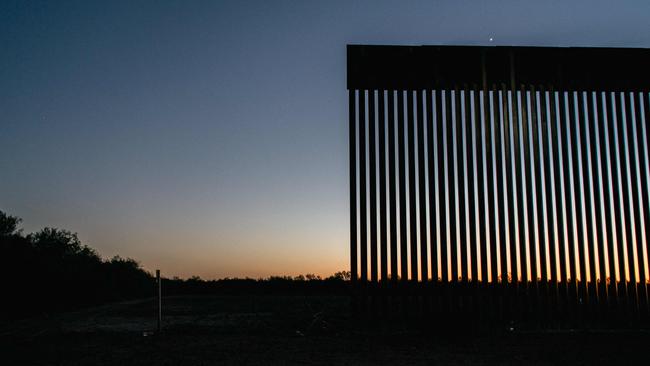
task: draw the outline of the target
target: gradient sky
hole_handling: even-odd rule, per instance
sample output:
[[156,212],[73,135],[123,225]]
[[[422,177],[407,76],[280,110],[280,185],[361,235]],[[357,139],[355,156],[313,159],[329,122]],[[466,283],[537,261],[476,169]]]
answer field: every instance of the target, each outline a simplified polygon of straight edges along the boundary
[[105,258],[118,254],[138,259],[148,271],[159,267],[167,277],[198,275],[204,278],[309,273],[325,275],[348,268],[348,158],[345,44],[433,44],[650,47],[650,1],[629,1],[221,1],[1,1],[0,8],[0,209],[23,218],[27,233],[50,225],[78,232],[83,242],[97,249]]

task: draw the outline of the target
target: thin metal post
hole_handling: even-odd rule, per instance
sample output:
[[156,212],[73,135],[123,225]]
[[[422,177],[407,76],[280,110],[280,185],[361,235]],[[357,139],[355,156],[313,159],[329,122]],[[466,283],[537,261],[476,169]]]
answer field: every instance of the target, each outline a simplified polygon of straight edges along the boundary
[[160,270],[156,270],[157,295],[158,314],[157,319],[157,331],[159,332],[161,331],[162,317],[162,304],[161,297],[162,299],[161,292],[161,285]]

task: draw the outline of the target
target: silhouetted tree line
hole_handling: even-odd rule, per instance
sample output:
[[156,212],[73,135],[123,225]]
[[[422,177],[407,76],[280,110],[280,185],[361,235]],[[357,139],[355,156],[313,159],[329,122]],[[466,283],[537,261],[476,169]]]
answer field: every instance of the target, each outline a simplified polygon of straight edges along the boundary
[[[21,219],[0,211],[0,290],[2,294],[0,305],[0,320],[39,314],[47,314],[115,301],[152,297],[156,294],[155,278],[133,259],[116,256],[110,259],[104,259],[93,249],[81,243],[76,234],[66,230],[47,227],[39,231],[25,235],[20,227]],[[274,276],[263,279],[247,279],[229,278],[207,281],[195,276],[188,279],[162,279],[164,295],[240,294],[341,294],[346,291],[351,272],[338,272],[332,276],[325,278],[311,274],[296,276]]]
[[3,294],[0,309],[3,309],[1,317],[10,318],[36,314],[45,314],[113,301],[142,297],[154,296],[155,279],[134,260],[117,256],[107,260],[101,258],[95,250],[81,243],[76,234],[69,231],[47,227],[37,232],[26,235],[18,227],[22,219],[0,212],[0,287]]
[[339,295],[346,294],[349,286],[350,271],[342,271],[325,278],[313,274],[299,275],[294,277],[288,276],[273,276],[266,278],[255,279],[251,278],[227,278],[215,280],[204,280],[195,276],[184,280],[179,278],[163,279],[162,284],[165,294],[170,295],[210,294],[231,295],[253,294],[258,295]]

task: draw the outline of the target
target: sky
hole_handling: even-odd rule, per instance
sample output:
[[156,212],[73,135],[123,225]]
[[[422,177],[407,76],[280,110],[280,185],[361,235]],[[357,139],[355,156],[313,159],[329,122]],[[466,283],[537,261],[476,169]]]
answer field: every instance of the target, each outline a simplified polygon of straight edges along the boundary
[[650,1],[336,1],[1,1],[0,6],[0,210],[23,218],[26,233],[48,226],[69,229],[106,258],[116,255],[135,258],[148,270],[160,269],[165,276],[215,278],[313,273],[327,275],[349,268],[348,136],[345,44],[593,46],[650,47]]

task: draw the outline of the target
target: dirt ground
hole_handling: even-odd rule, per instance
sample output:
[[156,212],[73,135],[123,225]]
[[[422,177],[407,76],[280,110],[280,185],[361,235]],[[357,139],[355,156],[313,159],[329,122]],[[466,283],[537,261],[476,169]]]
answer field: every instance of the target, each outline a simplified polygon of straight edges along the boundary
[[462,335],[431,331],[431,324],[425,327],[404,323],[379,324],[350,317],[348,297],[264,296],[202,296],[168,298],[164,300],[163,332],[156,333],[155,302],[151,299],[114,304],[48,317],[44,316],[0,325],[0,365],[324,365],[619,365],[625,363],[647,364],[650,347],[650,333],[638,331],[579,332],[575,331],[539,332],[498,331],[487,334]]

